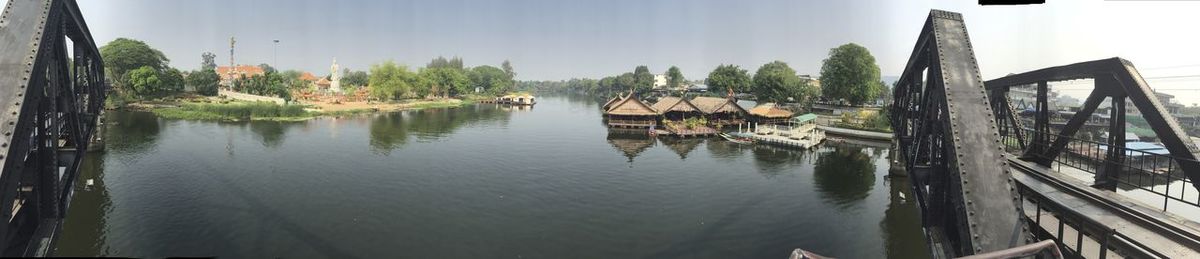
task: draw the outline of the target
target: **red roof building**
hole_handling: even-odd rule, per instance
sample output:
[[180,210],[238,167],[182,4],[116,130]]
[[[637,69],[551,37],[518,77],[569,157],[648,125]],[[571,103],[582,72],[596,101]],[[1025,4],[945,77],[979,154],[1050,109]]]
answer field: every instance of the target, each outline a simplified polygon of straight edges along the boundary
[[222,85],[229,86],[233,80],[243,77],[250,77],[258,75],[264,75],[265,71],[260,66],[246,65],[240,65],[235,67],[225,66],[220,66],[216,68],[216,73],[220,76]]

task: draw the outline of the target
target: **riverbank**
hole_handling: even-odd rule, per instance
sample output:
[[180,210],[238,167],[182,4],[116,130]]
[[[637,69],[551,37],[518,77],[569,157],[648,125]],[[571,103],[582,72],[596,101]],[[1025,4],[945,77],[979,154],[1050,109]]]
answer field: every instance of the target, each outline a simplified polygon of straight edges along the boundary
[[374,103],[364,102],[324,103],[316,102],[310,103],[286,104],[282,105],[270,102],[231,101],[215,97],[207,98],[193,98],[165,101],[161,100],[136,102],[125,105],[125,109],[149,111],[162,118],[186,120],[223,121],[302,121],[322,117],[336,117],[349,116],[368,113],[426,109],[431,108],[454,108],[473,103],[478,98],[470,98],[458,99],[453,98],[406,100],[392,102]]

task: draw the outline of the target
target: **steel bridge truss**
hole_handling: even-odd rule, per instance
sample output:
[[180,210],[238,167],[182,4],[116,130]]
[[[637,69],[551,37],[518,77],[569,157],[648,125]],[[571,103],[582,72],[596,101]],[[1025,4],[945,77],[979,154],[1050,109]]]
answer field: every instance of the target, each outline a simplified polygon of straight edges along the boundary
[[1020,197],[1014,187],[988,100],[961,14],[934,10],[928,17],[904,71],[894,90],[892,126],[900,145],[900,156],[912,178],[913,189],[920,208],[927,238],[934,254],[939,257],[955,257],[1002,250],[1030,242],[1031,236],[1021,217]]
[[[1166,244],[1196,248],[1200,233],[1181,226],[1155,212],[1146,212],[1119,198],[1107,198],[1120,186],[1138,188],[1163,197],[1162,210],[1172,203],[1200,207],[1200,163],[1196,158],[1196,147],[1166,110],[1132,64],[1120,58],[1105,59],[1031,71],[982,82],[961,14],[935,10],[930,13],[904,72],[894,89],[892,124],[899,147],[899,155],[910,175],[931,249],[937,257],[958,257],[1020,246],[1036,239],[1054,239],[1069,257],[1094,256],[1105,258],[1108,251],[1135,257],[1166,257],[1186,250],[1160,249]],[[1079,79],[1093,79],[1096,85],[1081,108],[1056,130],[1051,124],[1051,117],[1058,117],[1057,111],[1050,110],[1049,83]],[[1170,154],[1129,148],[1125,139],[1127,103],[1133,103]],[[1012,87],[1036,87],[1031,129],[1015,112],[1008,93]],[[1053,165],[1075,167],[1076,171],[1095,174],[1090,188],[1042,171],[1053,170]],[[1107,124],[1107,138],[1100,141],[1075,135],[1095,117]],[[1077,212],[1071,200],[1092,204],[1104,211]],[[1101,116],[1093,116],[1106,99],[1111,102],[1106,122]],[[1082,244],[1085,235],[1100,246],[1086,249]],[[1146,242],[1171,241],[1148,244],[1128,238],[1127,234],[1147,238]],[[1064,225],[1078,230],[1073,238],[1064,235]],[[1020,207],[1032,203],[1033,214],[1025,214]],[[1019,182],[1014,182],[1013,169],[1020,169]],[[1058,221],[1057,231],[1043,226]],[[1131,222],[1139,227],[1109,225]],[[1057,221],[1043,222],[1046,217],[1054,217]],[[1031,236],[1030,225],[1038,228]],[[1010,161],[1006,154],[1020,158]]]
[[[1128,171],[1128,156],[1134,155],[1162,159],[1150,159],[1150,164],[1146,169],[1153,170],[1163,164],[1168,172],[1181,171],[1194,188],[1200,188],[1200,165],[1196,159],[1196,149],[1174,118],[1168,114],[1153,92],[1130,62],[1119,58],[1110,58],[1042,69],[1003,77],[985,82],[994,106],[993,110],[1002,135],[1021,147],[1021,158],[1048,167],[1061,157],[1069,144],[1090,141],[1077,139],[1077,134],[1107,98],[1110,102],[1107,137],[1102,143],[1094,141],[1097,151],[1075,148],[1073,155],[1098,157],[1103,153],[1099,168],[1095,168],[1095,187],[1107,190],[1116,190],[1122,172]],[[1075,80],[1079,79],[1093,79],[1095,86],[1078,112],[1069,118],[1065,126],[1056,132],[1050,127],[1048,118],[1053,111],[1047,107],[1048,82]],[[1152,154],[1130,149],[1126,146],[1126,110],[1128,103],[1132,103],[1137,109],[1168,151],[1170,155]],[[1007,93],[1012,86],[1037,85],[1036,106],[1032,131],[1022,126],[1021,121],[1010,108],[1003,106],[1008,103]]]
[[0,256],[47,256],[52,248],[71,199],[72,189],[83,158],[96,127],[105,97],[106,84],[101,57],[75,0],[10,0],[0,18],[0,135],[0,215],[8,219],[0,224]]

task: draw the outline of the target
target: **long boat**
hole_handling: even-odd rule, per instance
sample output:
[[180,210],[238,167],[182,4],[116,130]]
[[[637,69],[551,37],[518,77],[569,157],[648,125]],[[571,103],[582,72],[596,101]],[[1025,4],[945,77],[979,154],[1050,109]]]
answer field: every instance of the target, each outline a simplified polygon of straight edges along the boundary
[[719,136],[731,142],[733,142],[739,144],[753,144],[753,139],[746,137],[733,136],[729,134],[725,133],[720,133]]

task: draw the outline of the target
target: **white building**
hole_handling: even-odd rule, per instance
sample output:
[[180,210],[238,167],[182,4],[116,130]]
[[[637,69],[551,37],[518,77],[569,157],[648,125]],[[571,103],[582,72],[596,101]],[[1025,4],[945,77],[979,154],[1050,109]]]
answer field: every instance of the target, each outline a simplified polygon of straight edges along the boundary
[[662,88],[666,87],[668,83],[667,78],[665,74],[655,74],[654,77],[654,82],[653,87],[656,88]]

